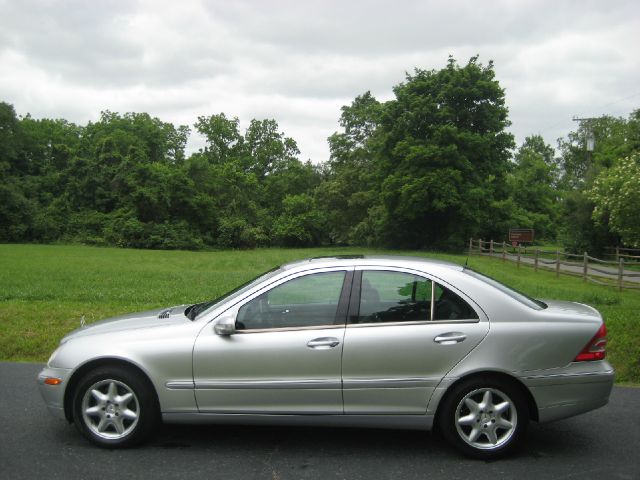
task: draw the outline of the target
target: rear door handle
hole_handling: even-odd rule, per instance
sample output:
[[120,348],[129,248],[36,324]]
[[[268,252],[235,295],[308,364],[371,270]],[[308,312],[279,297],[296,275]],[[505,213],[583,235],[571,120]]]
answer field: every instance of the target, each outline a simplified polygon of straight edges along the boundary
[[327,349],[336,347],[341,342],[337,338],[333,337],[321,337],[309,341],[306,346],[313,349]]
[[468,337],[464,333],[460,332],[449,332],[437,336],[434,338],[434,342],[444,345],[451,345],[462,342]]

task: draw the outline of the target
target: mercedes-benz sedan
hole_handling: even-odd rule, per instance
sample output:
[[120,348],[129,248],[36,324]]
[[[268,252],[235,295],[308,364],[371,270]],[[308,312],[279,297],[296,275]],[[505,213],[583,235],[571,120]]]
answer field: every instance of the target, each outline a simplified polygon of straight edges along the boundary
[[455,264],[419,258],[355,257],[309,259],[283,265],[213,301],[121,316],[82,327],[64,337],[37,380],[50,411],[74,424],[91,441],[103,447],[126,447],[146,439],[158,422],[275,424],[440,429],[444,438],[464,453],[477,458],[494,458],[512,451],[523,442],[528,421],[547,422],[590,411],[607,404],[613,383],[613,369],[605,359],[606,329],[600,314],[590,306],[571,302],[532,299],[485,276]]

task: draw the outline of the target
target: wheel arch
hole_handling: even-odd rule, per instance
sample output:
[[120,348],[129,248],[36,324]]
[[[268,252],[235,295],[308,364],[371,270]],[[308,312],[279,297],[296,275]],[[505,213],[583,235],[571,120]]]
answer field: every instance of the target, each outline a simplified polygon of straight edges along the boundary
[[446,402],[456,386],[471,379],[488,378],[501,380],[510,384],[515,388],[522,393],[527,402],[527,406],[529,411],[529,420],[539,421],[539,417],[537,404],[531,392],[521,380],[514,376],[504,372],[496,371],[477,371],[463,376],[459,378],[448,387],[439,400],[434,417],[434,426],[436,429],[439,424],[439,417]]
[[119,358],[98,358],[87,362],[74,371],[68,382],[64,395],[64,412],[66,420],[70,423],[73,423],[73,397],[78,384],[87,373],[93,370],[110,366],[122,367],[134,371],[139,374],[153,393],[156,404],[159,406],[159,400],[158,393],[153,383],[146,372],[133,362]]

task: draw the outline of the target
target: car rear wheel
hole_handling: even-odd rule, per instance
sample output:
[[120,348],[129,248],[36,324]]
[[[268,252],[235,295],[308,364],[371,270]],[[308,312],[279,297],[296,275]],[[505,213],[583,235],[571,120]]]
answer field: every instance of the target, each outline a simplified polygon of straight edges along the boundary
[[529,417],[527,403],[520,389],[507,381],[489,377],[470,379],[459,384],[446,396],[439,420],[439,425],[443,435],[452,445],[469,457],[481,459],[493,459],[509,454],[521,446],[524,439]]
[[108,368],[102,368],[94,370],[85,375],[79,383],[74,395],[73,410],[74,422],[81,433],[92,442],[102,447],[117,448],[135,445],[149,436],[157,422],[158,412],[157,401],[146,380],[140,373],[115,366]]

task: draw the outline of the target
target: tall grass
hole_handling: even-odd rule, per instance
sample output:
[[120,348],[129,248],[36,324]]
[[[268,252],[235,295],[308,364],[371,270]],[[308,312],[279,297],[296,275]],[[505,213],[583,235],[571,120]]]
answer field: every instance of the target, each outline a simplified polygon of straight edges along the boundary
[[[206,300],[216,297],[262,272],[282,263],[303,258],[336,254],[371,253],[406,254],[444,259],[463,264],[467,256],[420,252],[397,252],[352,248],[286,249],[262,249],[247,251],[220,251],[198,252],[138,250],[76,246],[43,245],[0,245],[0,360],[25,361],[45,361],[62,336],[78,326],[82,315],[89,322],[122,313]],[[537,298],[562,299],[587,303],[599,309],[605,317],[609,331],[609,358],[616,368],[618,381],[640,383],[640,294],[632,291],[619,292],[613,289],[584,283],[581,279],[563,276],[557,280],[552,272],[534,272],[532,268],[485,257],[470,257],[468,265]]]

